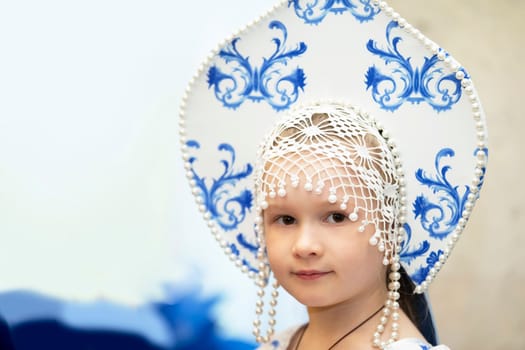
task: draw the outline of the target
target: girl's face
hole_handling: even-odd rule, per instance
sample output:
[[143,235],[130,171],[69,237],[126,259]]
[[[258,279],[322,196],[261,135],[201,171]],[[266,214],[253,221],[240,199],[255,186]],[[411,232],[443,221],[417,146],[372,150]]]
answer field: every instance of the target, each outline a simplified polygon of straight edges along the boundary
[[363,209],[358,210],[359,220],[351,221],[348,217],[355,208],[349,207],[343,211],[338,204],[328,203],[326,193],[318,194],[306,191],[300,186],[296,188],[287,185],[285,197],[267,198],[268,205],[263,214],[265,238],[270,265],[279,283],[300,302],[309,307],[326,307],[344,303],[361,302],[375,295],[384,299],[386,291],[385,279],[386,269],[382,263],[382,255],[377,248],[370,245],[369,240],[375,231],[373,225],[366,225],[364,233],[357,231],[366,215]]

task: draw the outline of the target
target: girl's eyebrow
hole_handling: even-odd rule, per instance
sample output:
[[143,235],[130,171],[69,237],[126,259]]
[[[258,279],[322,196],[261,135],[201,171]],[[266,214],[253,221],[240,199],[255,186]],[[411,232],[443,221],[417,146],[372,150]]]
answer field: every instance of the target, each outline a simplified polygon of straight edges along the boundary
[[265,211],[263,212],[274,211],[285,211],[290,210],[290,207],[286,205],[278,204],[269,204],[267,208],[263,210]]

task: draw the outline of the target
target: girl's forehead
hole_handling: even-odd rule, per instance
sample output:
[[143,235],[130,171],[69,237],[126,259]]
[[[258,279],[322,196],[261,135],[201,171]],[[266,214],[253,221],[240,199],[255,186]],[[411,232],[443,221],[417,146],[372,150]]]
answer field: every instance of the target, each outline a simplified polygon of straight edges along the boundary
[[268,163],[262,176],[262,183],[260,189],[262,197],[266,198],[268,205],[288,205],[302,201],[306,201],[320,205],[334,206],[344,204],[341,210],[361,204],[365,198],[370,197],[371,193],[363,184],[350,165],[343,163],[336,158],[330,158],[320,159],[311,154],[307,156],[306,155],[277,159]]
[[348,189],[357,187],[360,182],[353,169],[351,164],[347,164],[336,158],[320,157],[314,154],[310,153],[308,154],[297,154],[290,156],[273,159],[266,163],[262,177],[262,182],[261,191],[268,193],[280,189],[288,192],[293,189],[300,189],[317,194],[328,193],[342,195],[343,192],[348,193]]
[[[283,197],[276,193],[274,196],[270,195],[266,197],[266,201],[268,204],[267,209],[287,209],[299,207],[313,207],[320,210],[330,209],[331,210],[336,210],[340,209],[340,200],[334,201],[329,200],[330,192],[327,188],[317,191],[310,191],[301,186],[294,187],[291,185],[287,185],[286,189],[286,193]],[[350,189],[339,188],[336,193],[340,199],[345,195],[349,203],[345,209],[350,209],[357,205],[362,205],[363,199],[355,197]]]
[[339,186],[345,183],[351,184],[354,181],[355,175],[352,164],[335,156],[331,157],[321,154],[302,151],[304,152],[291,153],[269,159],[266,160],[264,168],[263,175],[269,182],[281,181],[286,183],[292,180],[316,182],[331,180],[337,182]]

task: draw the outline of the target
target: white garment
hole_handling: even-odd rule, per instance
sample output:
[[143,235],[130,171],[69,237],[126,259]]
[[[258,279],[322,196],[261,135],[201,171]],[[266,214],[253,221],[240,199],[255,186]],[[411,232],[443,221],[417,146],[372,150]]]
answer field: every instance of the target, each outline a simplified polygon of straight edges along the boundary
[[[440,345],[433,347],[426,342],[422,340],[415,338],[405,338],[397,341],[385,349],[388,350],[450,350],[446,345]],[[293,336],[297,330],[297,326],[281,333],[274,337],[271,342],[262,345],[256,350],[286,350]]]

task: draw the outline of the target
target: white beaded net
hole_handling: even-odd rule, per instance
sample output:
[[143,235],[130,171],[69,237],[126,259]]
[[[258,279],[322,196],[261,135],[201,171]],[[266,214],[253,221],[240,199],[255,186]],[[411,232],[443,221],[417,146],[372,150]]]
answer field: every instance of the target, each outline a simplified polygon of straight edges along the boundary
[[298,109],[283,117],[265,139],[260,149],[256,166],[256,197],[259,209],[257,231],[262,241],[262,212],[267,206],[267,198],[285,197],[288,185],[294,188],[301,187],[305,190],[325,197],[328,202],[338,205],[341,210],[347,211],[350,220],[355,221],[360,220],[359,231],[364,231],[366,226],[370,224],[374,226],[375,232],[369,241],[386,254],[384,264],[388,264],[397,246],[397,218],[399,214],[399,189],[395,161],[387,142],[370,117],[348,105],[329,103],[312,105]]

